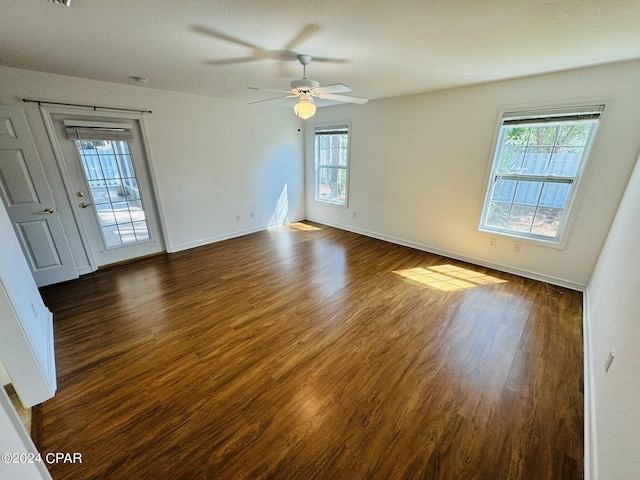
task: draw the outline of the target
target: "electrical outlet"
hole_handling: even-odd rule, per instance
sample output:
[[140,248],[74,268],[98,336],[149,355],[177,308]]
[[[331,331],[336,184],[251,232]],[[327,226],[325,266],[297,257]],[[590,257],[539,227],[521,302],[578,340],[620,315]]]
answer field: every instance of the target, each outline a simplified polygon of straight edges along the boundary
[[516,253],[520,253],[521,248],[521,244],[519,243],[515,243],[513,248],[513,252]]
[[352,218],[355,219],[357,219],[357,212],[353,212],[352,214]]
[[489,241],[489,246],[490,248],[494,248],[496,246],[497,240],[494,238],[490,238]]
[[613,361],[615,356],[613,351],[610,351],[608,356],[605,362],[605,372],[608,372],[611,365]]
[[250,218],[254,219],[255,217],[255,216],[254,212],[250,212]]
[[241,221],[241,217],[240,215],[236,215],[236,221],[239,222]]

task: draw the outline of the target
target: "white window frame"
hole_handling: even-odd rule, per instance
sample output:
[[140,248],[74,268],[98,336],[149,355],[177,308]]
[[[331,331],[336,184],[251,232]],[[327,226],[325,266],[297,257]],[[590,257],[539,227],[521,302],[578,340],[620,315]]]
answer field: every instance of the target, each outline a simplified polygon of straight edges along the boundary
[[[317,125],[314,130],[314,181],[315,199],[316,201],[346,208],[348,206],[349,190],[350,158],[351,136],[351,126],[347,123],[324,125]],[[318,136],[332,132],[341,132],[342,130],[347,135],[346,158],[346,166],[339,166],[328,164],[320,164],[319,144],[317,140]],[[345,178],[344,185],[345,192],[344,196],[344,200],[338,200],[321,197],[320,179],[321,180],[320,170],[325,168],[338,169],[344,171]]]
[[[479,230],[487,233],[504,235],[551,246],[560,247],[564,244],[565,234],[570,221],[572,209],[580,181],[584,175],[599,124],[601,122],[604,105],[591,105],[545,110],[534,110],[504,113],[498,125],[497,139],[495,143],[490,172],[480,221]],[[597,121],[583,147],[583,151],[574,175],[528,174],[524,172],[508,173],[498,172],[499,163],[503,151],[506,130],[514,125],[530,126],[535,125],[551,125],[589,119]],[[562,210],[555,236],[544,235],[505,227],[500,227],[488,224],[489,211],[494,195],[494,188],[500,180],[539,182],[543,184],[540,188],[540,195],[535,206],[536,210],[541,207],[540,203],[543,189],[546,183],[564,183],[570,186]],[[510,202],[503,202],[510,205],[510,216],[514,205],[517,205],[515,189]],[[555,143],[551,146],[555,149],[559,146]],[[549,162],[554,155],[550,153]]]

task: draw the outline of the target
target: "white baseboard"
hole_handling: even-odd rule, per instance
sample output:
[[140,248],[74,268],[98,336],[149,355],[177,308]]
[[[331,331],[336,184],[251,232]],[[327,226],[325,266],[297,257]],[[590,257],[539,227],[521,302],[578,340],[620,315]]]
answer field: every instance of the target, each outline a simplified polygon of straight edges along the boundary
[[[237,231],[222,235],[207,238],[192,242],[175,245],[171,245],[167,247],[167,253],[173,253],[222,241],[266,230],[273,225],[263,225],[249,229]],[[290,220],[290,223],[292,223],[304,220],[304,218],[299,218]]]
[[597,460],[596,439],[595,406],[593,370],[593,358],[592,341],[590,323],[590,307],[589,288],[587,287],[584,292],[583,297],[583,354],[584,376],[584,480],[597,480]]
[[462,255],[449,251],[409,241],[402,239],[341,224],[330,222],[323,219],[311,217],[307,217],[308,220],[373,238],[408,247],[434,254],[462,261],[527,278],[578,291],[584,291],[586,285],[559,278],[545,275],[535,272],[523,269],[515,268],[507,265],[495,263],[472,257]]

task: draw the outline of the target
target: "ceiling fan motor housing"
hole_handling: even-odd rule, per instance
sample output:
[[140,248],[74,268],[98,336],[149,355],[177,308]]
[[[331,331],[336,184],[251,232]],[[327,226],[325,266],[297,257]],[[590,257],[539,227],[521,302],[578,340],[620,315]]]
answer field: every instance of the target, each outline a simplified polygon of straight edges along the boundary
[[319,82],[314,80],[304,79],[299,80],[295,80],[291,82],[291,90],[296,93],[307,92],[315,88],[319,87]]

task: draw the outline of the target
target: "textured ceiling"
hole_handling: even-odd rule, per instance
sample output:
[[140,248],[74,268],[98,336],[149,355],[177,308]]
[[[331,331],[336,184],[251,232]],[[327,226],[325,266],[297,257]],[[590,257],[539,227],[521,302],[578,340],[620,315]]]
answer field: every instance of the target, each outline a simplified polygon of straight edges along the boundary
[[[631,59],[640,57],[640,0],[474,0],[401,0],[394,2],[375,0],[326,0],[313,2],[284,0],[73,0],[69,8],[42,0],[0,0],[0,65],[134,85],[132,76],[148,77],[148,87],[252,102],[275,95],[245,89],[249,86],[288,90],[290,81],[302,77],[302,69],[297,60],[281,61],[293,53],[347,60],[338,63],[312,62],[306,75],[322,84],[342,82],[352,87],[354,95],[375,99]],[[232,59],[256,56],[246,63],[233,63]]]

